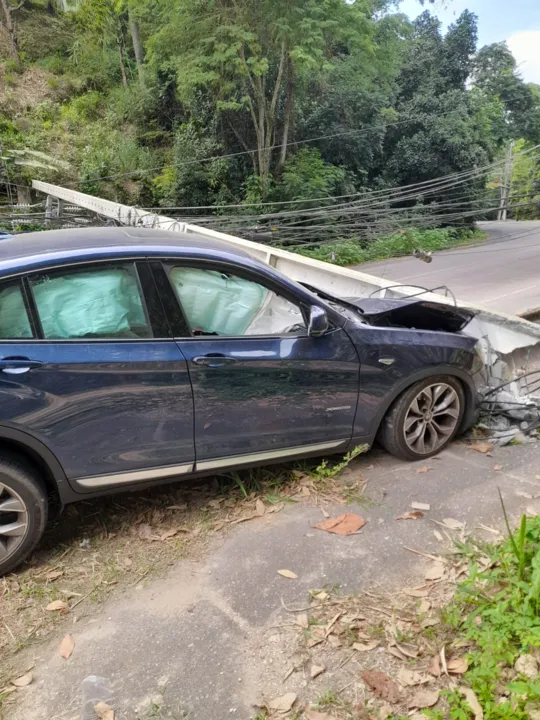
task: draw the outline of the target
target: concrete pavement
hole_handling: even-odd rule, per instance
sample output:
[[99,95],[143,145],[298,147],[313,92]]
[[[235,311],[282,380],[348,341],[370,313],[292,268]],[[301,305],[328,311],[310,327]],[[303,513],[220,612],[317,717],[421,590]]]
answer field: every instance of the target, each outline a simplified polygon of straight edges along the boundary
[[[403,546],[439,553],[441,546],[433,536],[434,520],[453,517],[473,529],[481,523],[504,530],[497,490],[500,486],[513,522],[527,506],[540,512],[540,500],[526,499],[517,492],[540,493],[540,443],[494,450],[492,458],[475,452],[459,442],[427,464],[429,471],[419,473],[417,464],[403,463],[377,450],[358,460],[341,476],[344,483],[360,474],[368,483],[365,507],[347,506],[347,511],[361,513],[369,522],[360,534],[342,538],[312,528],[322,517],[320,509],[310,502],[287,505],[283,511],[238,526],[227,539],[218,540],[202,562],[180,561],[165,578],[149,580],[106,602],[101,608],[86,607],[75,625],[70,617],[50,642],[24,650],[21,665],[35,664],[33,684],[18,691],[16,705],[6,707],[6,720],[77,720],[80,682],[90,673],[110,678],[115,696],[116,720],[132,720],[139,716],[135,708],[161,686],[168,711],[158,709],[151,717],[189,718],[193,720],[248,720],[258,714],[252,705],[290,691],[298,693],[300,702],[312,701],[341,681],[330,670],[311,682],[298,672],[283,681],[293,651],[282,628],[291,618],[281,606],[305,606],[309,589],[338,584],[348,593],[374,586],[390,590],[422,581],[426,561]],[[408,510],[413,499],[432,506],[424,519],[416,521],[395,521],[396,515]],[[76,642],[73,654],[67,662],[58,656],[58,641],[68,631]],[[282,577],[276,572],[286,567],[299,575],[295,581]],[[326,507],[332,517],[344,512],[343,506]]]
[[480,246],[462,247],[436,253],[432,263],[428,265],[412,257],[400,258],[355,266],[354,269],[398,282],[417,284],[429,289],[446,284],[458,298],[486,308],[511,314],[518,314],[540,306],[540,221],[506,222],[480,222],[480,227],[489,233],[489,240]]

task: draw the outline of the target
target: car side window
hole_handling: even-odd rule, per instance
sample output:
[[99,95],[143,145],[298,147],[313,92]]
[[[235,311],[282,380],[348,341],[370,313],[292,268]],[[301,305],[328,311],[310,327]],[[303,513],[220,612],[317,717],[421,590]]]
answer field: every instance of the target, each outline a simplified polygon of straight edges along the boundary
[[31,276],[29,280],[42,330],[44,339],[132,339],[152,337],[152,332],[145,308],[136,270],[134,263],[125,263],[84,269],[76,268]]
[[20,281],[0,283],[0,340],[13,339],[32,339],[33,333],[27,309],[25,303],[22,288]]
[[170,280],[184,311],[191,331],[193,335],[214,335],[232,337],[238,336],[269,335],[281,336],[287,334],[305,335],[307,333],[305,321],[300,307],[260,284],[231,273],[183,266],[173,266],[170,271]]

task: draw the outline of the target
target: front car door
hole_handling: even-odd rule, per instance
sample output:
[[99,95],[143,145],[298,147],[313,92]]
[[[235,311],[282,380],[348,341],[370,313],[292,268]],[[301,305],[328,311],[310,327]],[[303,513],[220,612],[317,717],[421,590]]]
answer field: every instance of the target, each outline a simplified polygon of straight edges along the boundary
[[29,432],[44,443],[57,457],[74,489],[84,492],[152,480],[193,471],[194,463],[192,392],[186,362],[178,346],[171,337],[147,262],[126,261],[88,265],[66,266],[0,283],[0,423]]
[[344,330],[336,326],[321,337],[309,337],[307,330],[307,305],[287,288],[249,269],[224,263],[181,260],[167,263],[151,262],[155,278],[169,313],[181,313],[177,338],[178,345],[187,360],[194,393],[196,464],[197,471],[217,469],[226,465],[268,461],[302,454],[335,451],[347,446],[351,438],[358,397],[359,363],[357,352]]

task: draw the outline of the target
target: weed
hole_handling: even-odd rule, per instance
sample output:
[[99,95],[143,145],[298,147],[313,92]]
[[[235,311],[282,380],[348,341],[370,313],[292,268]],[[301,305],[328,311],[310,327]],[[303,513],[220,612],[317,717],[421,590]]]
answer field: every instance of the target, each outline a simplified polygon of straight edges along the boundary
[[369,446],[365,445],[361,445],[356,447],[344,456],[344,458],[339,462],[332,464],[327,460],[325,459],[310,473],[315,480],[320,481],[331,478],[333,478],[340,474],[352,461],[354,459],[361,454],[367,452]]
[[[540,518],[522,517],[516,533],[511,532],[509,519],[501,495],[501,503],[509,537],[498,545],[462,544],[457,551],[469,561],[469,577],[458,586],[453,602],[441,611],[441,621],[455,636],[456,630],[471,646],[471,651],[467,653],[469,668],[463,679],[471,687],[484,711],[484,716],[490,720],[523,720],[529,716],[529,703],[540,704],[540,684],[537,680],[517,675],[513,668],[518,657],[525,653],[535,654],[540,645]],[[432,711],[427,714],[432,719],[469,720],[471,712],[466,700],[458,693],[450,691],[444,695],[449,711],[445,715]]]

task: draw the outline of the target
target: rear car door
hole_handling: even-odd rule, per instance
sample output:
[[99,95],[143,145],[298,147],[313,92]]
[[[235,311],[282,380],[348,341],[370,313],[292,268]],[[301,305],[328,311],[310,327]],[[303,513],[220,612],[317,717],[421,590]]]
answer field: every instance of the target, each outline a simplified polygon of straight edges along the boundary
[[23,429],[42,441],[56,455],[74,489],[82,492],[152,480],[193,471],[194,460],[192,392],[186,362],[177,344],[171,337],[147,262],[125,261],[63,267],[0,283],[0,423]]
[[216,469],[228,465],[263,461],[310,452],[338,450],[350,441],[358,398],[359,361],[355,348],[344,330],[334,326],[322,337],[308,337],[305,309],[301,301],[288,291],[245,269],[215,262],[176,261],[168,263],[151,262],[164,303],[173,315],[181,310],[180,326],[176,331],[177,343],[188,363],[194,393],[196,464],[197,471]]

